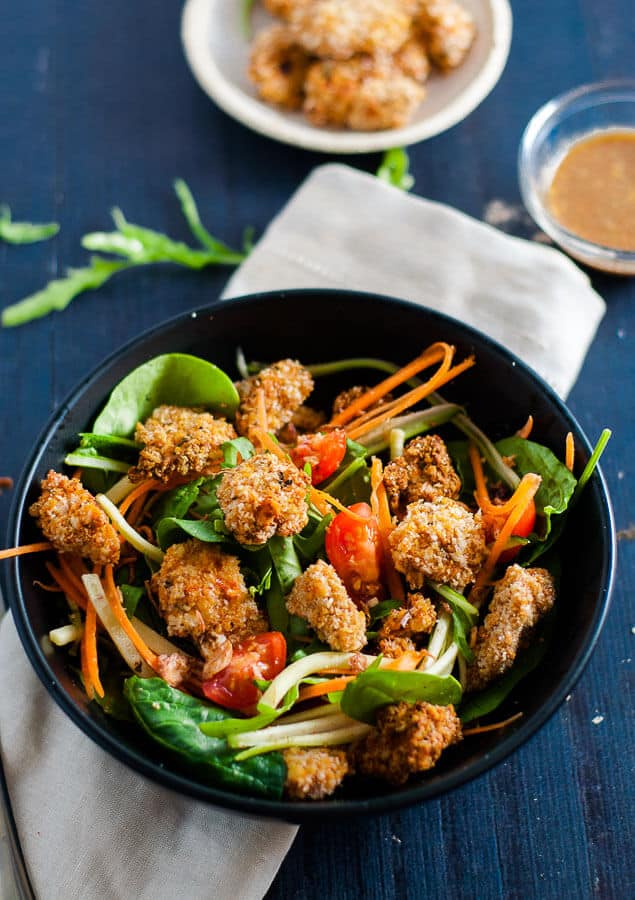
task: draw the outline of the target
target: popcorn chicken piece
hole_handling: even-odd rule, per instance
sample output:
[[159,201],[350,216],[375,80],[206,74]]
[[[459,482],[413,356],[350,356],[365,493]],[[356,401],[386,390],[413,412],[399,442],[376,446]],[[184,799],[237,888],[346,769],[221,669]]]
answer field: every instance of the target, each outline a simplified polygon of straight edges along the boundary
[[284,760],[287,766],[287,774],[285,784],[285,792],[290,799],[321,799],[332,794],[341,783],[344,777],[350,772],[351,768],[344,751],[325,747],[309,748],[293,747],[283,751]]
[[286,26],[275,25],[259,33],[252,44],[248,74],[262,99],[287,109],[301,109],[304,97],[304,83],[311,60],[306,52],[298,43],[295,36]]
[[290,421],[294,414],[313,390],[313,379],[308,370],[295,360],[284,359],[264,369],[259,373],[236,384],[240,397],[240,405],[235,418],[236,428],[240,434],[248,436],[251,428],[258,425],[257,406],[258,391],[263,390],[269,430],[276,432]]
[[287,611],[307,620],[321,640],[329,644],[332,649],[342,651],[358,651],[366,644],[366,619],[364,613],[355,606],[334,568],[325,562],[320,560],[307,568],[305,572],[296,579],[291,592],[286,599]]
[[409,504],[419,500],[432,500],[441,495],[457,500],[461,489],[461,482],[455,470],[444,442],[438,435],[425,435],[410,441],[406,446],[402,455],[388,464],[384,470],[383,479],[392,512],[402,518]]

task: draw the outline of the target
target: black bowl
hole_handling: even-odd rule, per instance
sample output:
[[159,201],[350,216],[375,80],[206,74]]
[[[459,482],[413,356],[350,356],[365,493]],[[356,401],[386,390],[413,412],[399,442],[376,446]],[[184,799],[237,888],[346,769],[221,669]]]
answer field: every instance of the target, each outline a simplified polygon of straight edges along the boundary
[[[314,290],[270,293],[217,303],[160,325],[114,354],[82,382],[50,420],[26,466],[12,512],[8,544],[28,543],[39,538],[27,509],[38,493],[38,482],[51,467],[60,469],[65,453],[76,444],[76,433],[87,429],[114,385],[133,368],[156,354],[173,351],[189,352],[208,358],[233,374],[236,344],[242,346],[248,359],[272,360],[293,355],[306,363],[349,356],[377,356],[404,363],[432,341],[443,340],[457,345],[458,357],[474,352],[478,365],[443,391],[448,397],[465,405],[473,418],[495,439],[513,433],[531,412],[535,421],[533,437],[561,455],[568,430],[574,432],[577,472],[590,456],[590,445],[571,413],[543,381],[503,347],[457,321],[415,305],[384,297],[350,292]],[[295,821],[321,817],[385,812],[419,802],[455,787],[495,765],[542,726],[569,693],[588,660],[607,613],[614,565],[614,524],[604,479],[598,471],[590,482],[561,542],[562,576],[554,634],[541,666],[519,684],[499,712],[501,718],[521,708],[523,717],[507,729],[470,738],[445,753],[436,769],[399,790],[355,780],[333,799],[317,802],[275,802],[243,796],[205,785],[160,757],[160,751],[136,731],[88,706],[86,698],[66,664],[65,654],[43,650],[42,638],[57,624],[49,596],[32,585],[44,575],[42,556],[13,559],[8,575],[9,598],[20,637],[36,672],[56,702],[84,732],[108,752],[146,776],[181,793],[225,807]],[[317,389],[332,394],[339,386],[335,379]]]

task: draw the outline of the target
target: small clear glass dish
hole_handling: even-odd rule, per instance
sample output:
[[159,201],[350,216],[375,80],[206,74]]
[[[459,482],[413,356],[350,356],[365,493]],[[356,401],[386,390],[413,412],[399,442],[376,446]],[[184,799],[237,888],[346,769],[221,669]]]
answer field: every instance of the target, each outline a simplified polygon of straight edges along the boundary
[[616,80],[582,86],[554,98],[537,111],[527,125],[521,140],[518,163],[520,188],[524,204],[539,227],[571,256],[592,267],[617,274],[635,274],[635,251],[621,250],[595,243],[580,237],[560,224],[549,210],[548,193],[556,169],[573,144],[586,137],[611,131],[635,131],[635,80]]

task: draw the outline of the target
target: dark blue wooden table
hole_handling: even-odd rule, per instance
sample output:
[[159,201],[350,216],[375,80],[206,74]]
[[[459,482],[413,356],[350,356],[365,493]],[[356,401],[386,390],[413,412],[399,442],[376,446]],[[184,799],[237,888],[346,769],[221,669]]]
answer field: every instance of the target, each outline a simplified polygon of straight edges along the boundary
[[[633,500],[635,281],[593,274],[593,283],[607,301],[608,311],[569,402],[592,439],[607,424],[615,431],[603,465],[613,496],[620,537],[619,572],[611,612],[592,661],[569,700],[533,740],[495,770],[450,795],[395,816],[302,829],[271,890],[270,898],[625,898],[635,896],[633,868],[633,752],[632,658],[635,654]],[[0,245],[0,301],[3,306],[36,289],[68,265],[82,265],[81,234],[108,226],[109,207],[120,204],[130,219],[187,237],[169,184],[179,174],[191,184],[211,230],[236,245],[247,223],[261,232],[309,171],[324,158],[277,144],[251,133],[219,112],[196,86],[183,60],[179,40],[179,4],[149,0],[73,3],[68,0],[24,0],[4,6],[0,27],[0,201],[10,204],[16,218],[61,222],[62,231],[54,241],[21,248]],[[634,74],[635,21],[632,0],[514,2],[515,31],[510,60],[501,82],[482,106],[460,125],[410,151],[417,192],[482,218],[493,199],[505,203],[508,230],[528,237],[535,230],[520,213],[515,157],[522,129],[535,109],[554,94],[586,81]],[[79,378],[125,341],[164,318],[218,296],[229,273],[223,269],[194,273],[167,268],[125,273],[98,292],[82,296],[67,311],[19,329],[0,332],[0,475],[16,475],[47,415]],[[373,171],[378,157],[352,158],[351,163]],[[0,522],[5,521],[10,497],[0,496]]]

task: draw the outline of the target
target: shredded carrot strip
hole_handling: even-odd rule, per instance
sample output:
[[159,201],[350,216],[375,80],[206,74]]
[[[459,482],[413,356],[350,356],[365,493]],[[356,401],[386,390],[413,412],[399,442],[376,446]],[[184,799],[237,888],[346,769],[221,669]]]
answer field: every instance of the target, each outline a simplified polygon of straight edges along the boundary
[[517,503],[510,513],[505,523],[499,532],[490,550],[487,558],[477,577],[470,593],[469,601],[477,607],[481,605],[484,589],[488,584],[502,552],[506,549],[507,543],[519,521],[532,501],[541,484],[540,476],[533,474],[528,474],[523,477],[514,495]]
[[81,581],[81,574],[84,574],[88,571],[82,566],[82,572],[78,574],[69,561],[69,559],[66,554],[59,553],[58,556],[58,563],[61,570],[68,581],[83,595],[84,593],[84,587]]
[[336,691],[343,690],[350,681],[354,680],[357,675],[349,675],[343,677],[335,678],[325,682],[304,686],[300,691],[298,697],[298,702],[318,697]]
[[534,423],[533,416],[530,414],[525,424],[517,431],[516,435],[524,439],[528,438],[532,431]]
[[475,727],[470,729],[465,730],[462,732],[464,737],[500,729],[509,725],[523,716],[523,712],[519,712],[514,715],[500,722],[494,723],[488,725]]
[[6,549],[0,551],[0,560],[33,553],[46,551],[52,549],[52,544],[48,542],[40,542],[28,545],[24,545],[17,547]]
[[461,374],[475,364],[474,356],[467,359],[451,368],[444,370],[442,365],[432,377],[422,385],[406,393],[393,404],[390,404],[388,410],[384,407],[378,408],[376,417],[368,419],[359,425],[353,422],[353,426],[346,429],[348,438],[355,440],[373,429],[386,420],[414,405],[424,399],[427,395],[441,387]]
[[419,356],[355,400],[347,407],[342,410],[328,423],[328,427],[337,427],[351,421],[357,414],[361,413],[395,388],[434,363],[449,355],[451,360],[455,349],[442,341],[430,346]]
[[256,409],[258,426],[263,432],[268,432],[268,419],[266,407],[264,390],[262,388],[258,388],[256,392],[256,399],[257,405]]
[[416,651],[408,650],[390,662],[381,667],[383,668],[396,671],[410,671],[415,670],[423,658],[428,655],[426,650]]
[[154,479],[149,479],[142,482],[133,489],[124,499],[119,506],[119,510],[122,515],[125,515],[137,498],[144,495],[149,491],[158,489],[163,487],[163,483]]
[[140,655],[149,666],[156,670],[158,661],[158,657],[146,644],[132,625],[126,614],[122,603],[121,594],[114,581],[112,565],[107,565],[104,572],[105,592],[112,610],[119,624],[128,636]]
[[377,519],[382,544],[384,568],[387,582],[391,598],[406,602],[403,584],[394,566],[389,541],[389,537],[394,527],[391,515],[387,496],[382,478],[383,474],[382,462],[374,456],[371,465],[371,508]]
[[96,638],[97,634],[97,618],[95,609],[91,602],[88,602],[87,607],[84,626],[84,631],[82,639],[82,669],[85,664],[91,687],[100,697],[104,697],[104,690],[100,679],[98,663],[97,642]]
[[574,438],[572,432],[567,433],[565,447],[565,465],[570,472],[573,472],[575,452]]
[[72,582],[67,579],[66,575],[52,564],[48,562],[44,564],[54,580],[71,602],[81,609],[85,611],[87,604],[86,596],[84,592],[80,592]]
[[80,644],[80,650],[81,670],[85,692],[89,700],[92,700],[94,696],[95,690],[92,682],[88,660],[87,631],[86,625],[85,625]]
[[59,593],[63,592],[61,588],[58,584],[46,584],[38,580],[34,580],[33,585],[44,591],[54,593]]
[[146,495],[142,495],[137,498],[129,509],[127,519],[130,525],[135,527],[139,521],[143,517],[143,513],[146,505]]
[[471,462],[476,484],[475,497],[480,509],[486,517],[492,519],[496,522],[507,517],[516,506],[518,502],[518,493],[520,485],[508,500],[502,504],[493,504],[490,499],[488,493],[480,455],[477,449],[474,445],[470,444],[468,449],[470,461]]

